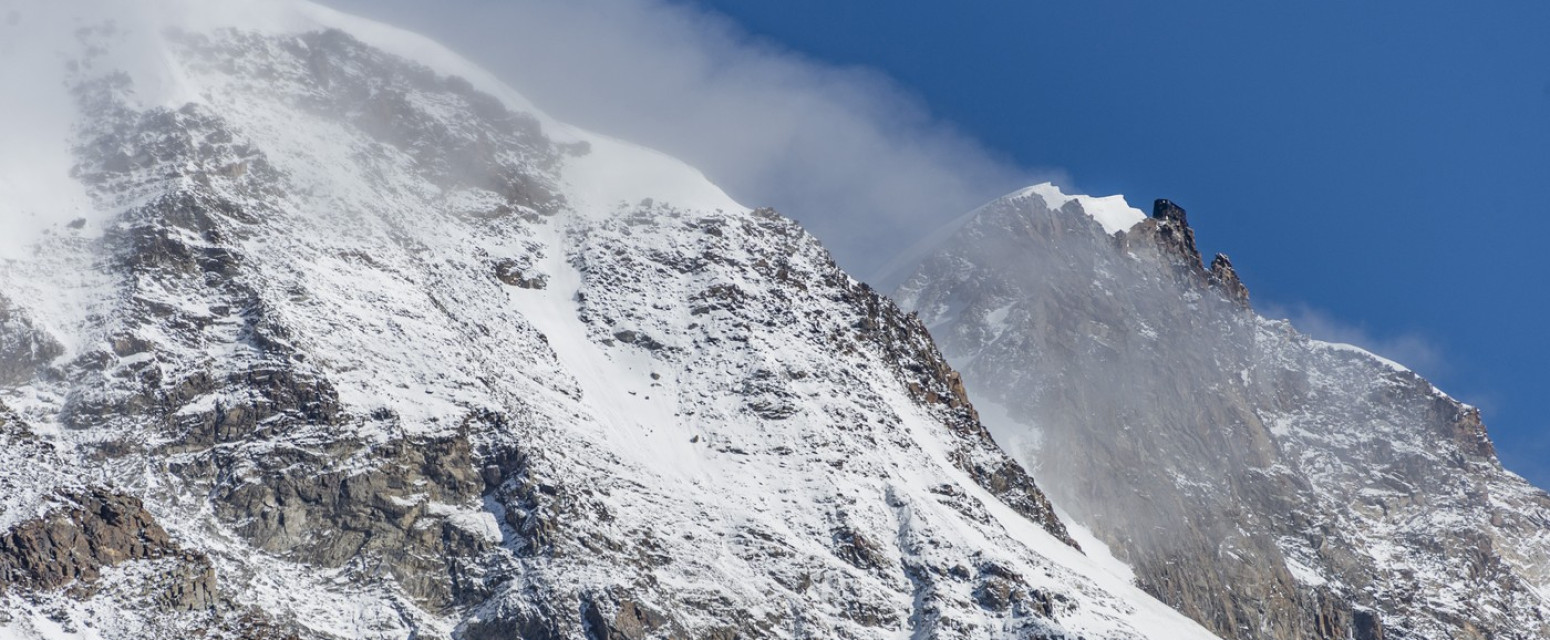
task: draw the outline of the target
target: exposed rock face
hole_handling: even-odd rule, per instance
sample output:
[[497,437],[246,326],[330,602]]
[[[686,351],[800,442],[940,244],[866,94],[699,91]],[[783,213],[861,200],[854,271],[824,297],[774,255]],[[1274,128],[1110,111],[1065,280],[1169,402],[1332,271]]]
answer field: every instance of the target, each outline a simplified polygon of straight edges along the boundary
[[1247,307],[1250,303],[1248,289],[1241,281],[1228,256],[1219,253],[1214,258],[1209,269],[1210,276],[1209,283],[1224,297]]
[[1053,212],[1036,196],[992,203],[926,262],[900,292],[902,304],[919,312],[964,376],[997,436],[1038,474],[1054,500],[1131,565],[1141,586],[1225,637],[1257,640],[1375,638],[1538,638],[1549,634],[1544,596],[1550,583],[1550,499],[1499,465],[1476,411],[1442,394],[1418,376],[1357,349],[1310,340],[1283,322],[1264,320],[1247,308],[1247,292],[1224,255],[1204,269],[1181,208],[1159,200],[1153,217],[1110,237],[1075,204]]
[[906,314],[891,302],[881,297],[864,284],[851,282],[847,288],[851,301],[864,310],[865,315],[856,325],[863,337],[881,351],[914,400],[934,409],[940,418],[959,436],[961,444],[949,454],[954,465],[969,474],[971,478],[1020,514],[1040,524],[1053,535],[1070,545],[1077,546],[1054,513],[1053,507],[1020,465],[999,451],[971,405],[959,374],[950,367],[933,342],[924,324],[914,314]]
[[178,609],[208,608],[211,604],[214,576],[207,562],[200,555],[183,553],[137,499],[99,488],[60,496],[61,502],[69,505],[39,518],[21,523],[0,536],[0,592],[22,589],[35,591],[56,589],[79,582],[86,586],[100,579],[103,569],[130,561],[175,557],[181,564],[199,568],[187,572],[181,582],[159,596],[160,603]]
[[523,271],[523,267],[513,260],[505,260],[496,264],[496,277],[502,282],[508,285],[529,289],[544,289],[547,285],[547,277],[541,274],[529,275]]
[[359,466],[352,470],[320,468],[316,452],[284,451],[248,463],[248,482],[220,487],[214,505],[218,514],[236,524],[234,528],[259,549],[326,568],[343,568],[367,558],[417,601],[436,611],[480,597],[479,587],[470,583],[475,561],[494,547],[492,540],[435,514],[438,505],[466,504],[478,500],[484,488],[477,461],[465,437],[442,438],[406,438],[367,448],[358,443],[336,443],[337,455],[354,455]]
[[1188,224],[1185,209],[1165,199],[1155,200],[1152,217],[1132,229],[1130,233],[1153,236],[1157,246],[1167,251],[1176,268],[1193,272],[1202,270],[1202,260],[1195,241],[1193,229]]
[[1160,220],[1176,223],[1183,227],[1188,227],[1186,210],[1180,206],[1166,199],[1155,199],[1151,217]]
[[[1086,560],[1026,470],[997,447],[922,322],[839,269],[812,236],[773,211],[740,208],[690,169],[630,146],[544,124],[461,80],[388,54],[337,30],[268,34],[218,30],[129,32],[83,28],[83,56],[70,79],[82,112],[74,174],[96,203],[101,234],[54,234],[27,260],[0,264],[0,294],[23,301],[66,287],[79,305],[40,314],[18,302],[14,317],[52,318],[0,323],[0,349],[16,372],[0,380],[0,444],[0,506],[0,553],[20,597],[0,597],[0,632],[39,637],[52,623],[109,637],[627,638],[1207,638],[1209,634]],[[175,98],[139,98],[157,87],[115,67],[116,39],[151,34],[180,86]],[[115,491],[60,510],[55,497],[84,477]],[[194,584],[168,598],[147,596],[147,585]],[[46,565],[38,548],[70,554],[71,563]],[[182,566],[203,567],[180,584]]]

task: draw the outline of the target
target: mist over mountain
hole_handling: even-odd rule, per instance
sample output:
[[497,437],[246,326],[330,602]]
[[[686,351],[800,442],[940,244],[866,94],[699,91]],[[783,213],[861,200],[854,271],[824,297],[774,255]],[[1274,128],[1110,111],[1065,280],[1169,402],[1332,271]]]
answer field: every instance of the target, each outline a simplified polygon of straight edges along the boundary
[[1203,262],[1183,207],[1159,199],[1150,217],[1122,227],[1103,222],[1046,186],[991,202],[922,263],[897,294],[902,305],[919,313],[963,376],[998,442],[1031,469],[1072,521],[1089,528],[1135,570],[1139,585],[1226,638],[1535,638],[1548,634],[1544,593],[1550,592],[1550,496],[1501,466],[1477,410],[1453,399],[1407,368],[1354,346],[1311,339],[1289,323],[1260,316],[1227,256]]
[[0,626],[8,637],[461,638],[1013,637],[1208,638],[1206,631],[1142,592],[1062,524],[1036,483],[994,443],[922,324],[840,269],[813,237],[775,211],[742,207],[692,169],[665,155],[563,125],[433,42],[306,3],[158,3],[126,25],[108,20],[118,3],[69,11],[42,2],[22,7],[21,23],[41,30],[29,7],[57,20],[58,80],[68,98],[65,177],[88,210],[56,208],[22,251],[0,264],[0,458]]
[[[307,2],[258,0],[12,0],[1,6],[0,127],[0,585],[0,638],[466,638],[470,639],[997,638],[1077,639],[1532,638],[1546,635],[1550,497],[1501,468],[1478,414],[1399,365],[1258,316],[1229,259],[1201,262],[1183,207],[1160,201],[1150,217],[1118,196],[1091,198],[1039,183],[971,212],[936,211],[1010,175],[942,163],[989,160],[976,148],[911,127],[897,159],[918,190],[957,184],[943,199],[918,201],[889,221],[959,220],[910,250],[893,230],[858,236],[883,213],[835,211],[824,236],[890,244],[904,284],[893,299],[853,276],[805,227],[774,209],[747,207],[689,164],[651,149],[577,127],[431,39]],[[867,156],[898,134],[866,130],[839,146]],[[875,168],[831,178],[891,185]],[[767,162],[795,163],[824,144]]]
[[693,3],[653,0],[457,2],[453,11],[411,0],[345,0],[337,6],[397,24],[413,24],[442,39],[518,87],[535,102],[564,115],[575,124],[662,150],[697,167],[741,201],[778,208],[822,239],[842,266],[874,285],[895,256],[974,207],[1011,190],[1042,181],[1070,182],[1060,167],[1022,165],[976,141],[933,114],[919,98],[884,75],[863,67],[830,64],[750,34],[727,18]]

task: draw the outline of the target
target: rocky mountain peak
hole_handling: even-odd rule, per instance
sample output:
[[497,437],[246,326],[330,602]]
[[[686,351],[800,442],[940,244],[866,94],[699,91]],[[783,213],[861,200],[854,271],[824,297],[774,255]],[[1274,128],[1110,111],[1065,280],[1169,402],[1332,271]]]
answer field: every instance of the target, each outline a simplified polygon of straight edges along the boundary
[[1116,241],[1074,212],[1007,198],[983,209],[921,265],[897,295],[933,329],[998,440],[1040,475],[1041,485],[1076,525],[1088,527],[1133,569],[1141,586],[1226,638],[1237,640],[1550,638],[1550,496],[1501,468],[1477,413],[1405,368],[1357,348],[1310,339],[1285,322],[1260,317],[1248,309],[1248,293],[1225,254],[1203,266],[1182,207],[1165,200]]
[[1186,211],[1184,208],[1167,199],[1155,199],[1151,217],[1164,220],[1168,220],[1176,222],[1184,226],[1188,226]]
[[1167,199],[1156,199],[1151,217],[1136,225],[1126,237],[1126,246],[1135,250],[1134,238],[1141,238],[1150,249],[1159,250],[1164,262],[1172,266],[1172,271],[1182,285],[1191,288],[1202,285],[1244,309],[1251,308],[1248,288],[1241,280],[1226,254],[1217,254],[1207,267],[1197,246],[1193,230],[1189,225],[1185,208]]
[[1159,199],[1154,202],[1152,216],[1132,229],[1132,235],[1139,235],[1161,249],[1181,275],[1203,279],[1206,275],[1202,257],[1197,247],[1193,229],[1188,224],[1185,209],[1166,199]]

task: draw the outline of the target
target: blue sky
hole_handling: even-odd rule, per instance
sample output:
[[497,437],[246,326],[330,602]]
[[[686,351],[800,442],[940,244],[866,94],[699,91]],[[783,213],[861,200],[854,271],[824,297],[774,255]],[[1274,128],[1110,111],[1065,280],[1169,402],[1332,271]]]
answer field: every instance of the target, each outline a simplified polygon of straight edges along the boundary
[[833,65],[877,68],[918,97],[934,115],[1022,165],[1064,168],[1075,186],[1094,194],[1125,193],[1134,204],[1165,196],[1187,207],[1204,251],[1229,253],[1262,307],[1337,339],[1359,340],[1412,366],[1458,398],[1480,406],[1506,466],[1550,487],[1550,421],[1546,411],[1550,259],[1544,228],[1550,212],[1550,3],[1352,2],[1256,3],[1186,2],[834,2],[827,0],[702,0],[700,5],[726,14],[755,36]]

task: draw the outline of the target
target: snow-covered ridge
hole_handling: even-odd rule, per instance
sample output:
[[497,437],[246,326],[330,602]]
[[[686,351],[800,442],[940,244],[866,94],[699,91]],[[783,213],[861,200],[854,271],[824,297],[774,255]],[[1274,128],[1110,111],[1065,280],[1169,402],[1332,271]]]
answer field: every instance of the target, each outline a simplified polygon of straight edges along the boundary
[[306,16],[311,24],[310,29],[327,28],[340,29],[378,49],[427,66],[440,73],[468,79],[476,89],[497,97],[510,109],[531,115],[539,120],[549,138],[560,144],[586,143],[591,151],[573,162],[566,175],[576,193],[584,195],[588,202],[585,208],[597,213],[608,213],[621,202],[635,203],[647,198],[668,200],[683,206],[707,209],[746,210],[696,169],[675,158],[645,147],[574,127],[552,117],[497,77],[436,41],[406,30],[365,19],[302,0],[289,0],[298,15]]
[[1129,230],[1147,217],[1144,213],[1130,206],[1122,194],[1098,197],[1084,195],[1068,195],[1052,183],[1044,182],[1017,190],[995,199],[941,226],[889,261],[871,275],[870,281],[884,287],[895,287],[902,284],[922,262],[968,224],[984,216],[989,211],[1007,206],[1015,206],[1035,198],[1042,208],[1056,211],[1075,200],[1083,212],[1099,223],[1103,230],[1110,235]]
[[1043,199],[1047,207],[1052,210],[1057,210],[1073,200],[1078,203],[1084,212],[1100,223],[1106,232],[1112,235],[1129,229],[1146,218],[1146,214],[1128,204],[1124,196],[1119,194],[1101,197],[1077,194],[1064,194],[1060,188],[1048,182],[1028,187],[1008,195],[1003,199],[1013,199],[1036,195]]
[[1404,373],[1413,373],[1408,367],[1387,358],[1380,356],[1373,352],[1353,344],[1332,342],[1310,339],[1310,344],[1316,347],[1349,353],[1368,358],[1397,372]]

